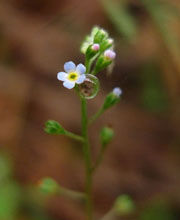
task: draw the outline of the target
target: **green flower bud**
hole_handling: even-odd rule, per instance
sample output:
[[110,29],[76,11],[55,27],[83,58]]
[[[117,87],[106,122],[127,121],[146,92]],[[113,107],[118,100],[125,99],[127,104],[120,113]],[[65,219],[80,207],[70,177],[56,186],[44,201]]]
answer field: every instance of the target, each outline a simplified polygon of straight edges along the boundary
[[113,44],[113,40],[111,39],[107,39],[102,41],[100,51],[103,52],[108,49],[111,48],[112,48]]
[[[87,56],[87,51],[90,45],[97,44],[99,44],[101,49],[100,52],[102,52],[104,51],[113,45],[113,42],[110,37],[108,40],[108,33],[103,29],[99,27],[95,26],[92,30],[90,35],[86,36],[86,37],[81,46],[81,52]],[[89,55],[89,50],[88,53]]]
[[51,178],[47,177],[47,178],[42,179],[39,184],[39,188],[43,193],[48,194],[56,194],[54,193],[58,192],[59,188],[59,186],[56,181]]
[[44,128],[45,132],[47,132],[49,134],[65,134],[65,129],[57,122],[53,120],[50,120],[46,122],[45,125],[45,130]]
[[124,195],[119,196],[116,200],[114,206],[114,208],[115,210],[118,215],[124,215],[131,214],[135,209],[135,205],[133,201],[129,196],[124,194]]
[[97,33],[95,34],[94,39],[94,43],[101,43],[104,41],[102,40],[106,40],[108,37],[108,33],[103,29],[99,29]]
[[104,127],[101,131],[100,133],[100,137],[102,146],[104,146],[104,147],[108,145],[106,144],[109,144],[112,139],[114,135],[114,132],[112,128],[108,127]]
[[104,102],[103,109],[105,110],[113,106],[119,102],[120,100],[120,96],[122,93],[121,89],[119,87],[115,87],[117,88],[114,88],[112,92],[107,95]]
[[84,54],[86,54],[87,50],[90,45],[93,45],[94,41],[94,38],[98,31],[99,31],[99,27],[95,26],[92,30],[90,35],[86,36],[86,37],[81,46],[81,47],[80,51]]
[[113,61],[109,59],[105,59],[107,58],[103,55],[100,55],[100,56],[97,60],[94,71],[95,73],[95,74],[101,71],[111,64],[112,62]]
[[89,60],[95,56],[95,54],[96,56],[99,51],[99,48],[97,47],[100,47],[99,44],[92,44],[88,46],[90,47],[87,48],[85,55],[86,53],[86,59]]

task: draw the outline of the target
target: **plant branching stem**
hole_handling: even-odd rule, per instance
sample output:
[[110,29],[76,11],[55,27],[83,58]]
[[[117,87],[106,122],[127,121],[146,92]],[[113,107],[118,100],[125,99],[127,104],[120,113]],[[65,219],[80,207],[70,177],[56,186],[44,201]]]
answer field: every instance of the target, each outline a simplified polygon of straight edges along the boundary
[[90,71],[92,62],[90,62],[92,61],[87,59],[85,60],[86,72],[89,73]]
[[98,168],[102,161],[104,156],[105,148],[106,147],[101,147],[101,149],[98,156],[96,161],[93,167],[92,168],[92,173],[94,173],[97,168]]
[[113,208],[107,213],[106,214],[101,220],[113,220],[115,217],[114,209]]
[[98,112],[93,115],[89,120],[88,124],[90,125],[91,124],[97,119],[104,113],[104,109],[102,108],[100,108]]
[[69,137],[75,140],[82,142],[84,142],[84,138],[71,132],[67,131],[66,132],[64,135]]
[[92,195],[92,180],[91,163],[91,155],[89,142],[88,133],[88,125],[87,108],[87,103],[85,98],[81,98],[81,102],[82,120],[82,135],[84,139],[83,150],[85,163],[86,171],[86,206],[87,216],[87,220],[92,220],[93,212]]
[[80,201],[85,200],[86,197],[84,193],[79,192],[69,189],[66,188],[61,186],[59,191],[60,195],[62,195],[66,197],[68,197],[72,199],[78,200]]

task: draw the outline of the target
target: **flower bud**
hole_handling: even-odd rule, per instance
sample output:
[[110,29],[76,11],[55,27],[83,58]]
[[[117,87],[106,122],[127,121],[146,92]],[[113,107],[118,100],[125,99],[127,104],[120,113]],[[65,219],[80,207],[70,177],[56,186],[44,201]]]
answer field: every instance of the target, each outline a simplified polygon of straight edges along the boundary
[[109,60],[111,60],[115,59],[116,55],[116,53],[112,50],[109,49],[104,52],[104,57]]
[[114,42],[115,41],[111,38],[109,38],[108,41],[109,44],[113,44]]
[[131,198],[127,195],[124,194],[124,195],[119,196],[116,200],[114,206],[114,208],[117,214],[120,215],[125,215],[130,214],[134,211],[135,207],[134,203]]
[[94,51],[98,51],[100,47],[100,45],[98,44],[93,44],[92,47],[93,52]]
[[100,137],[102,146],[104,146],[105,147],[108,143],[109,145],[109,143],[112,139],[114,135],[114,132],[112,128],[108,127],[104,127],[101,131],[100,133]]
[[122,92],[120,88],[119,87],[115,87],[117,88],[114,88],[112,92],[107,95],[104,102],[103,109],[105,110],[111,107],[116,104],[120,101],[120,96]]
[[50,120],[46,122],[45,125],[45,130],[44,128],[45,132],[47,132],[49,134],[65,134],[65,129],[57,122],[53,120]]
[[95,34],[94,39],[94,43],[100,43],[100,44],[104,41],[102,40],[106,40],[108,38],[108,34],[104,29],[100,28],[99,28],[98,32]]
[[113,90],[113,94],[118,97],[120,97],[121,93],[122,95],[122,91],[119,87],[115,87]]
[[39,184],[39,188],[43,193],[48,194],[55,194],[58,190],[59,186],[56,181],[51,178],[47,177],[47,178],[42,179]]

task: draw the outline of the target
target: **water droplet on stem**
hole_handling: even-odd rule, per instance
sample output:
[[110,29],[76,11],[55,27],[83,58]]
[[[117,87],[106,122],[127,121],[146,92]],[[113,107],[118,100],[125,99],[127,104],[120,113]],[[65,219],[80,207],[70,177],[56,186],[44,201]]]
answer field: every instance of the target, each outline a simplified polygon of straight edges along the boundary
[[86,74],[86,78],[84,82],[83,83],[79,85],[79,92],[80,96],[87,99],[91,99],[95,97],[97,94],[99,90],[99,79],[95,76],[91,74]]

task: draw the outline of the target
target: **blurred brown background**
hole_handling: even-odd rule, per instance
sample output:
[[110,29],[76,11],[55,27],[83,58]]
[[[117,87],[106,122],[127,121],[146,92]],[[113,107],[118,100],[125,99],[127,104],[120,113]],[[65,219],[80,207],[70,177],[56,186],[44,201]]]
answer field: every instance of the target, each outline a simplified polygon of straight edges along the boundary
[[[37,206],[33,199],[25,198],[30,185],[35,184],[44,176],[54,177],[58,183],[75,190],[83,190],[84,184],[84,173],[81,146],[65,137],[61,136],[49,136],[43,132],[44,122],[49,119],[57,120],[67,129],[76,133],[80,133],[80,103],[74,92],[66,89],[57,81],[56,76],[57,72],[62,70],[64,62],[71,60],[77,63],[84,62],[84,57],[79,51],[80,43],[95,24],[105,28],[115,40],[117,56],[112,76],[108,76],[102,72],[99,76],[101,83],[101,91],[95,99],[89,101],[89,114],[94,113],[102,103],[105,96],[114,86],[120,86],[123,90],[122,102],[102,116],[91,129],[91,137],[93,157],[97,156],[98,148],[98,131],[105,124],[110,124],[117,132],[114,140],[108,149],[102,165],[95,176],[94,189],[94,195],[97,216],[101,216],[110,209],[115,198],[121,194],[129,194],[133,199],[137,208],[133,216],[120,218],[121,219],[140,219],[144,220],[169,219],[180,219],[180,159],[180,116],[180,43],[180,5],[178,0],[128,0],[124,1],[66,0],[0,0],[0,128],[0,146],[2,155],[6,154],[13,163],[13,181],[17,182],[21,189],[23,197],[14,217],[5,217],[1,220],[18,219],[46,219],[59,220],[84,219],[84,214],[80,205],[60,197],[52,198],[47,202],[45,210],[46,214],[36,210]],[[161,213],[161,217],[156,216],[157,212]]]

